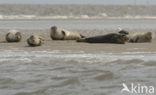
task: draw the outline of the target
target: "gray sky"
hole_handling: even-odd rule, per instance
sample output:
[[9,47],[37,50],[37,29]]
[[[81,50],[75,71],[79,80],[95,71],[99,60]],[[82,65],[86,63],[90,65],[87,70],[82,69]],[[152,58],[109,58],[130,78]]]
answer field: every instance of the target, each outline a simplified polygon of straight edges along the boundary
[[156,5],[156,0],[0,0],[0,4],[7,3],[13,3],[13,4],[15,3],[20,4],[18,3],[23,4],[27,4],[25,3],[32,4],[107,4],[105,5],[110,4],[118,4],[125,5],[123,4],[134,5],[134,4],[141,5]]

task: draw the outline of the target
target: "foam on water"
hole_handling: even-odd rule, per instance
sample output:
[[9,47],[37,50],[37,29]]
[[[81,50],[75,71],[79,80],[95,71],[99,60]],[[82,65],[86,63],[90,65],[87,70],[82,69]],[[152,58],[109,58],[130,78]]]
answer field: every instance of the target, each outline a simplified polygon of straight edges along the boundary
[[47,20],[45,19],[156,19],[156,16],[133,16],[125,15],[127,16],[112,17],[106,15],[108,14],[102,13],[99,14],[95,16],[89,16],[84,14],[84,15],[77,16],[69,15],[63,15],[65,16],[61,15],[49,16],[43,16],[29,15],[8,15],[10,16],[4,15],[0,15],[0,20],[6,19],[11,20],[17,19],[18,20],[29,19],[31,20],[36,19],[38,20],[43,19]]
[[70,51],[66,52],[58,51],[33,51],[29,52],[25,51],[9,51],[5,50],[7,51],[1,51],[0,54],[0,62],[7,61],[7,59],[10,60],[15,60],[24,61],[22,60],[30,61],[34,59],[43,60],[48,58],[53,59],[57,59],[55,60],[62,59],[66,60],[69,59],[73,59],[78,60],[82,59],[83,60],[90,59],[94,60],[95,59],[100,60],[104,62],[110,62],[116,60],[131,60],[136,59],[146,61],[156,61],[155,56],[156,58],[156,53],[150,52],[124,52],[117,54],[119,53],[110,53],[94,54],[89,54],[88,52],[88,54],[80,52],[78,53],[74,53]]

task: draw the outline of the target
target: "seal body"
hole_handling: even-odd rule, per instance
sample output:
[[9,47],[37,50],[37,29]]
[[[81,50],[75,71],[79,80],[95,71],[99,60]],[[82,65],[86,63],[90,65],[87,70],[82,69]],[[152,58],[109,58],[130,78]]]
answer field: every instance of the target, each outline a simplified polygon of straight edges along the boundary
[[76,41],[78,42],[82,42],[95,43],[112,43],[121,44],[125,44],[125,42],[126,42],[130,39],[125,35],[124,35],[116,33],[110,33],[110,34],[99,36],[84,38]]
[[27,40],[28,45],[33,47],[37,46],[41,46],[44,42],[44,39],[42,37],[35,35],[31,35]]
[[9,42],[20,42],[22,38],[22,37],[21,33],[16,30],[10,30],[6,35],[6,41]]
[[138,34],[131,36],[129,42],[134,43],[138,43],[151,42],[152,40],[152,32],[148,32],[143,34]]
[[51,34],[50,35],[53,40],[77,40],[83,38],[84,38],[84,36],[78,33],[70,32],[66,30],[61,29],[55,26],[51,27]]

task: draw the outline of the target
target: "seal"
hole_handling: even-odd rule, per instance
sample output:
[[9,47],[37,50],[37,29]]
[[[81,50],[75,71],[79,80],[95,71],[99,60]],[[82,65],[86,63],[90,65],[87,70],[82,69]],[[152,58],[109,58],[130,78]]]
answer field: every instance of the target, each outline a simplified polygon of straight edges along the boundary
[[51,32],[50,37],[51,35],[52,40],[76,40],[86,37],[78,33],[70,32],[66,30],[61,29],[55,26],[54,26],[52,27],[51,28]]
[[95,43],[109,43],[122,44],[126,44],[124,43],[128,42],[129,38],[130,37],[128,37],[125,35],[124,35],[117,33],[109,33],[111,34],[107,34],[105,35],[92,37],[84,38],[77,40],[77,42],[82,42]]
[[31,35],[27,40],[28,45],[33,47],[37,46],[41,46],[44,42],[44,39],[42,37],[35,35]]
[[20,42],[22,38],[22,37],[21,33],[16,30],[9,30],[9,31],[6,35],[6,41],[9,42]]
[[148,33],[139,34],[135,34],[137,35],[130,36],[130,38],[129,42],[134,43],[139,43],[152,42],[152,32],[146,32]]

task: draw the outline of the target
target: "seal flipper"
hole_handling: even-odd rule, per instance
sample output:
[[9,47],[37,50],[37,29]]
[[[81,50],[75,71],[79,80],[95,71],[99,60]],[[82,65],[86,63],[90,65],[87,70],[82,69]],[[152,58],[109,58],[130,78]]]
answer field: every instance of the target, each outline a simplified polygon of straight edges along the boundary
[[65,40],[64,39],[66,35],[65,31],[62,31],[63,37],[62,39],[61,37],[61,40]]
[[43,44],[44,44],[44,39],[41,37],[39,38],[40,40],[39,46]]
[[86,36],[80,34],[81,38],[85,38]]
[[6,37],[6,41],[9,42],[11,42],[9,38],[8,37],[10,33],[7,33]]

